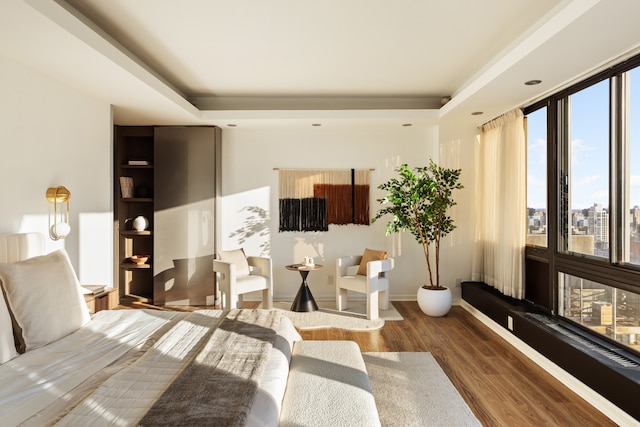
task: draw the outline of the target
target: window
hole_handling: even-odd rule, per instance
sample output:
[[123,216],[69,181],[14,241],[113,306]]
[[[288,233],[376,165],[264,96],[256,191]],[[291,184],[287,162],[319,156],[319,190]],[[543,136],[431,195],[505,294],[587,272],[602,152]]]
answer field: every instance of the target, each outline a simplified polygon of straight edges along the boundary
[[590,329],[594,332],[607,337],[639,352],[638,339],[640,335],[640,295],[636,293],[619,289],[598,282],[563,273],[560,276],[560,303],[559,314]]
[[527,130],[526,134],[527,138],[527,229],[526,245],[547,247],[547,108],[543,107],[530,113],[526,116]]
[[590,255],[609,259],[609,104],[609,80],[604,80],[562,99],[563,105],[562,114],[566,116],[563,136],[566,154],[562,160],[565,170],[561,176],[566,182],[561,191],[562,199],[568,201],[568,209],[563,209],[561,219],[563,223],[561,229],[566,231],[564,249],[569,252]]
[[625,215],[623,221],[624,228],[623,235],[623,261],[640,266],[640,68],[634,68],[623,76],[623,104],[626,108],[625,123],[627,132],[622,133],[624,151],[628,152],[624,164],[628,172],[624,174],[625,178],[625,193],[624,198],[625,206],[624,211]]
[[[548,266],[549,275],[540,279],[534,274],[527,275],[525,295],[549,295],[549,298],[531,299],[542,306],[640,354],[637,338],[640,333],[640,54],[547,98],[526,109],[528,161],[527,184],[529,222],[527,232],[526,265],[533,270],[541,265]],[[539,212],[545,212],[546,238],[542,237],[542,221],[535,221],[542,216]],[[547,157],[546,169],[535,161]],[[542,192],[538,185],[546,186],[546,192]]]

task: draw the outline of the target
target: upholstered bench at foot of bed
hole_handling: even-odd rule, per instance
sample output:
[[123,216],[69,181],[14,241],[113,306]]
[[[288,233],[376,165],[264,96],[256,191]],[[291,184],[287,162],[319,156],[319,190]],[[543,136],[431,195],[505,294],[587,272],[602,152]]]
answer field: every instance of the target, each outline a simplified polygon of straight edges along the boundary
[[352,341],[318,341],[309,340],[294,342],[289,374],[280,417],[280,426],[380,426],[379,418],[363,358],[358,345]]

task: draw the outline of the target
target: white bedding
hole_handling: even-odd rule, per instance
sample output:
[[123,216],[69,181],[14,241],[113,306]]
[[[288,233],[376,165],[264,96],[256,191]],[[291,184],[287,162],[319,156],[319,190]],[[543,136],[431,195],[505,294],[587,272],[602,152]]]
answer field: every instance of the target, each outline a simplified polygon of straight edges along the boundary
[[132,349],[144,343],[147,337],[168,323],[177,313],[163,312],[152,313],[144,310],[99,312],[89,324],[64,338],[48,345],[28,352],[0,366],[0,425],[16,425],[61,397]]
[[[187,313],[147,310],[116,310],[98,312],[89,324],[60,340],[25,353],[0,366],[0,425],[8,426],[21,424],[28,425],[134,425],[193,356],[199,339],[208,327],[215,327],[223,317],[223,311],[209,310]],[[285,386],[293,341],[301,339],[288,319],[283,317],[274,346],[249,417],[249,425],[277,425]]]

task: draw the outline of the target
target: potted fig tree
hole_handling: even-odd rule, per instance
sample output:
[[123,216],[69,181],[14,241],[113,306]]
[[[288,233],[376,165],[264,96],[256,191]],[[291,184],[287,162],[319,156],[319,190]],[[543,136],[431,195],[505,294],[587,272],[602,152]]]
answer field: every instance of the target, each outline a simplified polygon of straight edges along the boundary
[[[387,215],[393,216],[386,224],[386,234],[409,231],[423,248],[429,280],[430,281],[418,289],[418,303],[423,312],[432,316],[443,316],[450,310],[452,302],[452,294],[449,288],[440,284],[440,250],[442,238],[457,228],[449,214],[449,209],[456,205],[453,195],[454,190],[464,188],[459,182],[461,170],[444,168],[439,166],[430,159],[429,166],[410,168],[406,163],[395,169],[399,176],[379,185],[379,189],[386,191],[386,197],[376,200],[383,205],[373,218],[373,222]],[[433,245],[435,262],[433,264],[430,249]]]

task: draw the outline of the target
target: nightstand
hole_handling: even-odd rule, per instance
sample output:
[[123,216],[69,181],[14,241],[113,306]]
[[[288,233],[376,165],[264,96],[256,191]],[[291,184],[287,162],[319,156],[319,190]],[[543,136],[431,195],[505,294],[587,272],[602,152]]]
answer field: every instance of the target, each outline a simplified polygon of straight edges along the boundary
[[117,288],[109,288],[102,292],[95,294],[84,294],[84,297],[90,312],[92,314],[102,310],[106,310],[115,308],[118,304],[118,295]]

